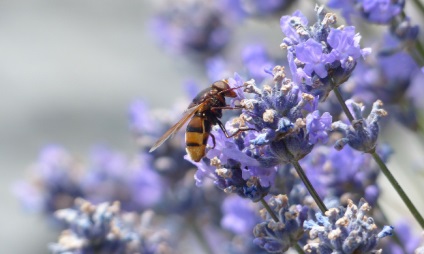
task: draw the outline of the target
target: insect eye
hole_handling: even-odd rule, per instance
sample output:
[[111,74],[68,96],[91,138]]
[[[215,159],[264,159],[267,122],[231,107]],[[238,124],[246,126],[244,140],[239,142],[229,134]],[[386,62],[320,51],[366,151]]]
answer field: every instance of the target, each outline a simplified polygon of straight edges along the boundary
[[223,80],[219,80],[221,81],[217,81],[212,84],[212,87],[216,88],[218,90],[223,91],[221,90],[226,90],[230,88],[227,82]]

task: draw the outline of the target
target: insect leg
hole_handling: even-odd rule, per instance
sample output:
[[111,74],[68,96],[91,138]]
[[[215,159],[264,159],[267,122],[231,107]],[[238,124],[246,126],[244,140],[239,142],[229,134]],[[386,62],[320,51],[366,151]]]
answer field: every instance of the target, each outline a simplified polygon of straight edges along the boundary
[[224,133],[227,138],[230,138],[236,135],[241,132],[251,130],[255,130],[256,132],[256,129],[252,128],[245,127],[237,129],[235,132],[230,135],[228,133],[225,127],[219,119],[216,119],[216,121],[221,129]]
[[214,149],[216,144],[215,137],[212,133],[209,133],[209,134],[211,137],[213,142],[213,146],[212,149]]
[[216,107],[211,107],[212,112],[214,110],[224,109],[233,110],[242,109],[243,107],[244,106],[236,105],[234,107],[230,106]]

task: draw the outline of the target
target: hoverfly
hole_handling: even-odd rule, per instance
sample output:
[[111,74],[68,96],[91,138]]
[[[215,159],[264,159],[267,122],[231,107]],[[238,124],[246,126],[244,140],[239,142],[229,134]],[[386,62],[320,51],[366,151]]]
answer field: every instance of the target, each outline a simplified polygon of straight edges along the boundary
[[215,148],[215,137],[210,133],[212,126],[218,124],[221,129],[227,138],[229,138],[236,135],[242,131],[253,130],[249,128],[240,128],[230,136],[220,120],[222,116],[222,109],[238,109],[238,107],[232,107],[226,104],[225,97],[235,98],[237,96],[234,90],[241,87],[230,88],[227,80],[221,80],[215,82],[209,87],[199,92],[188,107],[181,119],[164,134],[152,147],[149,152],[152,152],[165,142],[169,138],[173,136],[189,119],[191,119],[187,125],[185,136],[186,150],[192,160],[198,162],[205,156],[206,145],[210,135],[213,141],[213,145]]

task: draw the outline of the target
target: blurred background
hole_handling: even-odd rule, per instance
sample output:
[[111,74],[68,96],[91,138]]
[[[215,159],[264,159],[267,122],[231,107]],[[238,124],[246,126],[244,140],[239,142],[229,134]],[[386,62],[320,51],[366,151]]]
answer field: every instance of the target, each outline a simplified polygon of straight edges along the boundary
[[[143,98],[153,107],[170,107],[176,99],[184,94],[181,84],[188,79],[193,79],[207,86],[207,79],[200,67],[186,59],[170,55],[157,46],[150,33],[149,23],[154,7],[150,2],[139,0],[1,0],[0,5],[0,167],[0,199],[2,203],[0,211],[0,248],[2,253],[47,253],[47,243],[57,241],[57,233],[50,228],[43,215],[25,213],[11,191],[13,182],[25,177],[29,165],[36,159],[41,148],[50,143],[61,144],[82,161],[94,144],[104,144],[132,155],[137,151],[128,128],[127,112],[129,104],[136,98]],[[391,144],[396,152],[390,162],[394,174],[409,193],[422,193],[423,140],[411,134],[403,127],[393,123],[386,131],[385,140]],[[269,45],[271,50],[283,56],[278,47],[283,37],[278,23],[247,22],[232,35],[239,41],[255,38]],[[383,191],[382,200],[391,201],[387,211],[394,216],[408,213],[398,199],[397,194],[389,187]],[[417,201],[417,207],[424,208],[424,201],[422,197],[413,195],[412,199]],[[237,46],[230,43],[230,49]],[[385,184],[386,179],[379,179]]]
[[[0,197],[2,203],[0,211],[0,248],[2,253],[47,253],[47,243],[56,241],[58,232],[53,231],[43,215],[27,213],[19,205],[17,198],[12,195],[12,186],[14,182],[27,176],[28,167],[37,159],[40,149],[49,144],[60,144],[78,158],[85,159],[89,150],[96,144],[104,144],[132,155],[136,153],[136,148],[128,127],[127,108],[134,99],[143,98],[153,107],[169,107],[183,94],[182,83],[188,79],[194,79],[207,85],[205,74],[198,71],[200,67],[181,57],[173,57],[159,48],[153,39],[148,25],[154,8],[151,2],[140,0],[62,0],[1,0],[0,5],[0,85],[1,89],[0,110]],[[249,24],[250,28],[273,39],[274,51],[278,49],[282,35],[269,36],[279,25]],[[241,28],[235,36],[241,40],[248,35]]]
[[[174,62],[157,47],[149,34],[147,21],[151,12],[151,6],[148,2],[132,0],[119,1],[105,0],[67,0],[63,1],[47,0],[0,0],[0,80],[1,86],[0,120],[0,186],[1,214],[0,247],[3,253],[47,253],[46,243],[57,240],[57,232],[52,231],[42,214],[26,214],[11,193],[12,183],[18,179],[23,178],[28,167],[36,158],[40,149],[47,144],[54,143],[61,144],[78,157],[83,158],[94,144],[104,144],[129,153],[135,153],[135,148],[128,130],[127,109],[130,102],[136,98],[145,98],[151,105],[165,107],[171,105],[174,97],[183,93],[178,88],[185,77],[196,73],[191,71],[188,63],[183,60]],[[173,90],[166,93],[164,88]]]

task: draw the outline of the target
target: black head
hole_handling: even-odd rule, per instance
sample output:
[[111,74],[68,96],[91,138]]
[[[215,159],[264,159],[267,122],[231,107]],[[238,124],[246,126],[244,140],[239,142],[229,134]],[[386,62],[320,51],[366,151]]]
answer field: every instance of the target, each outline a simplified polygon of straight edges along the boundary
[[237,95],[234,91],[234,88],[231,88],[228,83],[227,80],[219,80],[221,81],[217,81],[212,84],[212,88],[217,90],[219,94],[221,94],[226,97],[230,97],[233,98],[237,97]]

